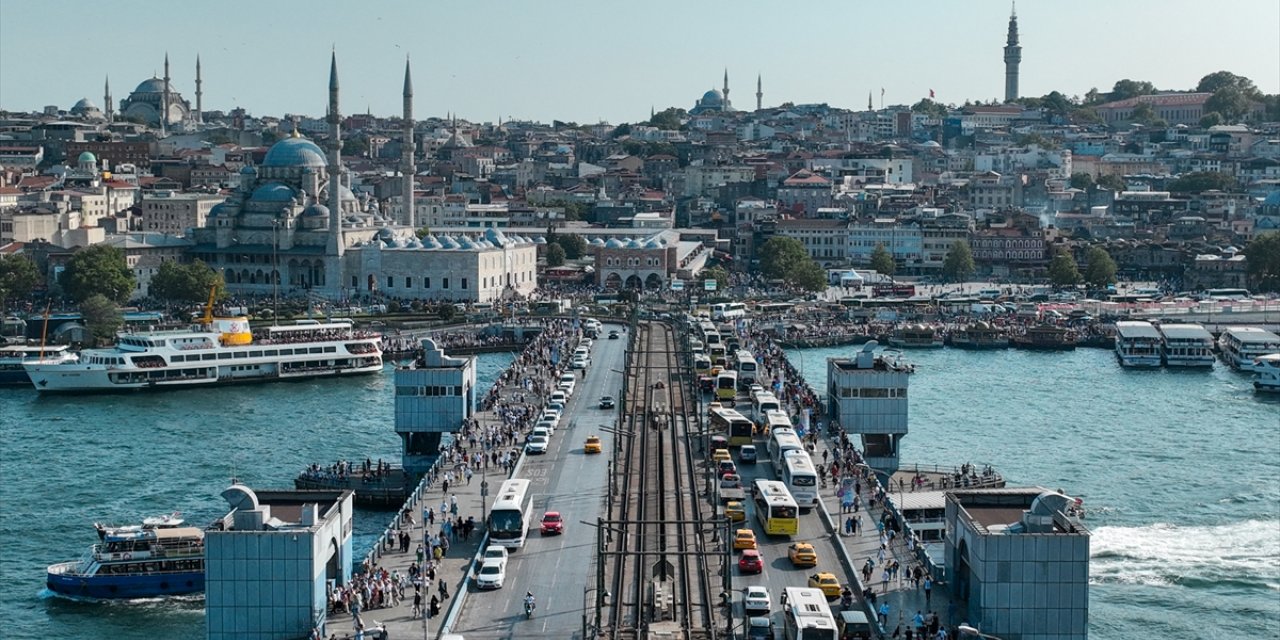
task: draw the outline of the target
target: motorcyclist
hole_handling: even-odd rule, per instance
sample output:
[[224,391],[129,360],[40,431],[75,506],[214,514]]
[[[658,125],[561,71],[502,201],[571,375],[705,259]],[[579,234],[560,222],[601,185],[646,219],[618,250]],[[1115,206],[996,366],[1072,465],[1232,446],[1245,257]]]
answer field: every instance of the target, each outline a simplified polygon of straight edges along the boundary
[[536,600],[534,596],[531,591],[526,593],[524,600],[524,604],[527,611],[532,611],[536,606]]

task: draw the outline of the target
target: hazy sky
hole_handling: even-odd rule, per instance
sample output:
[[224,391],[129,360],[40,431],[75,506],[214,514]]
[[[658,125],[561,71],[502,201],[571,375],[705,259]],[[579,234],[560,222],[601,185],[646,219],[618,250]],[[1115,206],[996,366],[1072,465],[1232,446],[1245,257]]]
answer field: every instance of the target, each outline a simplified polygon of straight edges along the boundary
[[[194,104],[194,69],[197,52],[202,58],[205,109],[247,108],[254,115],[324,114],[329,50],[337,47],[344,113],[399,114],[404,56],[413,55],[416,116],[443,115],[450,110],[476,122],[500,118],[623,122],[647,119],[651,107],[689,107],[729,69],[732,102],[739,108],[754,109],[757,73],[763,76],[765,104],[819,102],[861,110],[871,91],[878,107],[883,87],[885,104],[910,104],[934,90],[939,101],[989,100],[1003,95],[1004,69],[1002,55],[1010,6],[1006,1],[918,0],[908,2],[703,0],[466,2],[351,0],[178,2],[129,0],[48,2],[0,0],[0,109],[31,110],[53,103],[65,109],[85,95],[101,107],[104,76],[110,76],[116,106],[141,81],[162,70],[164,53],[170,53],[174,87]],[[1121,78],[1148,80],[1163,89],[1190,89],[1206,73],[1224,69],[1251,78],[1265,93],[1280,93],[1280,3],[1276,0],[1078,0],[1071,2],[1026,0],[1017,5],[1024,60],[1021,65],[1021,95],[1040,96],[1054,89],[1081,96],[1093,86],[1105,91]]]

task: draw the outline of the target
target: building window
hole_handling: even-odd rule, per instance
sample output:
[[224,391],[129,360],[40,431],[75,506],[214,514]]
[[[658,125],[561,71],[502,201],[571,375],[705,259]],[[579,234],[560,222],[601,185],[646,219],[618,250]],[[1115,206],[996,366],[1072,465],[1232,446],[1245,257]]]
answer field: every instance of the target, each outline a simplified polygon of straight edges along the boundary
[[407,289],[412,287],[412,277],[406,277],[405,280],[405,288]]
[[393,277],[391,276],[387,276],[387,288],[390,289],[394,287],[393,282]]
[[352,275],[354,276],[351,276],[351,287],[354,288],[358,287],[358,281],[357,276]]
[[466,278],[461,278],[461,288],[465,290],[466,289],[468,288],[468,279]]
[[423,282],[423,288],[428,290],[431,286],[431,281],[430,277],[424,277]]
[[442,278],[442,288],[445,289],[449,289],[449,278],[445,277],[446,278]]

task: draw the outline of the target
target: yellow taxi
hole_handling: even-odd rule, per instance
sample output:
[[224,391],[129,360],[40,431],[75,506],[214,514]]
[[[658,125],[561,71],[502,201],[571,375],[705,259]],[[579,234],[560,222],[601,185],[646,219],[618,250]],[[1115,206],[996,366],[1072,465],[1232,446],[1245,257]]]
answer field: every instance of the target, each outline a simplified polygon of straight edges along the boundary
[[728,449],[720,448],[722,449],[715,449],[712,456],[713,463],[718,463],[722,461],[732,461],[731,455]]
[[820,572],[811,576],[808,580],[808,587],[820,589],[826,597],[831,598],[840,597],[842,588],[841,585],[835,575],[829,572]]
[[798,542],[790,545],[788,551],[788,556],[793,565],[799,567],[812,567],[817,565],[817,559],[816,552],[812,544],[806,543]]
[[745,509],[741,501],[728,501],[724,509],[725,515],[730,521],[736,523],[745,521],[746,517]]
[[584,454],[598,454],[602,452],[602,446],[600,437],[593,435],[589,435],[586,439],[584,445]]
[[734,541],[734,550],[757,549],[757,543],[755,533],[750,529],[737,529]]

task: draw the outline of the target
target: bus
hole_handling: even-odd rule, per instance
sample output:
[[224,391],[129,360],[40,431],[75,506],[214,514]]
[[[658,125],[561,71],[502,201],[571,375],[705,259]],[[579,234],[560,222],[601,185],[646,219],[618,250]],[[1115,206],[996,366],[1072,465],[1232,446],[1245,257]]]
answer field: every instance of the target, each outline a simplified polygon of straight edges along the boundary
[[1251,295],[1247,289],[1237,288],[1219,288],[1215,289],[1209,289],[1205,292],[1205,296],[1210,300],[1239,301],[1250,299]]
[[711,315],[712,319],[718,321],[732,319],[746,316],[746,304],[738,302],[731,303],[719,303],[711,305]]
[[711,408],[709,412],[711,431],[716,432],[723,432],[727,437],[730,446],[739,446],[753,444],[755,425],[738,411],[726,408]]
[[503,482],[495,498],[489,514],[488,529],[491,544],[511,548],[522,548],[526,539],[532,515],[532,495],[530,491],[530,481],[526,479],[510,479]]
[[785,587],[784,631],[786,640],[837,640],[837,626],[826,597],[821,590],[816,588]]
[[784,456],[784,462],[780,479],[786,486],[799,506],[804,509],[812,508],[817,504],[818,496],[818,476],[810,455],[805,451],[788,451]]
[[[771,428],[768,445],[768,451],[776,474],[782,478],[785,454],[790,451],[804,451],[804,447],[799,437],[793,429],[784,427]],[[782,412],[771,412],[770,416],[776,416]]]
[[[726,345],[717,343],[709,346],[709,354],[713,365],[724,369],[728,368]],[[718,336],[719,334],[712,334]]]
[[711,358],[703,354],[696,354],[694,357],[694,367],[697,375],[709,375],[711,371],[712,365]]
[[736,397],[737,391],[737,372],[729,370],[719,372],[716,379],[716,398],[722,401],[726,401],[733,402]]
[[791,536],[798,534],[798,507],[782,482],[758,479],[754,483],[753,491],[755,506],[754,510],[766,534]]
[[909,298],[916,295],[916,289],[914,285],[908,284],[883,284],[872,286],[872,296],[878,298],[882,297],[903,298]]
[[761,422],[762,430],[766,435],[770,434],[779,429],[786,431],[791,431],[794,433],[795,427],[786,412],[779,410],[771,410],[766,412]]
[[752,405],[753,415],[764,425],[769,411],[781,411],[782,407],[780,402],[776,396],[772,393],[767,391],[761,391],[754,394],[752,400]]
[[749,385],[755,383],[759,369],[759,365],[751,352],[744,350],[740,350],[735,354],[736,364],[736,369],[738,373],[740,383],[744,385]]

